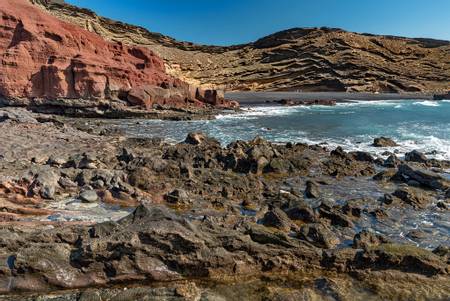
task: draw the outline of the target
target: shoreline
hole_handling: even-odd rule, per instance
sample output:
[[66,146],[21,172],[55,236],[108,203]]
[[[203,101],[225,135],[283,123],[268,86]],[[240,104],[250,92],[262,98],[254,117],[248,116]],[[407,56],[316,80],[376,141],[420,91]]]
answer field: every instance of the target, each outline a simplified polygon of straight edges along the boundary
[[[2,245],[0,254],[4,260],[0,277],[0,300],[36,300],[32,295],[25,299],[23,293],[46,296],[61,288],[102,295],[118,295],[127,287],[128,300],[136,300],[142,290],[130,286],[146,283],[165,283],[154,294],[172,295],[171,284],[183,280],[195,297],[178,300],[197,300],[208,291],[221,296],[222,290],[208,290],[207,286],[217,280],[230,278],[239,279],[253,300],[260,300],[261,292],[246,276],[250,274],[261,280],[273,272],[284,284],[287,270],[297,273],[308,269],[312,274],[310,281],[335,283],[340,287],[347,287],[347,281],[353,281],[348,293],[352,297],[360,287],[370,287],[372,281],[352,277],[355,272],[367,275],[369,279],[390,277],[388,282],[406,285],[411,290],[425,281],[430,289],[418,295],[450,295],[450,287],[441,287],[449,280],[446,247],[449,241],[446,225],[439,225],[439,215],[446,221],[450,213],[450,180],[442,177],[442,170],[450,169],[450,161],[434,160],[414,151],[405,159],[392,155],[385,160],[362,151],[346,152],[340,146],[330,151],[322,146],[297,143],[276,144],[262,138],[237,141],[224,147],[213,137],[192,131],[183,142],[172,144],[157,138],[133,138],[113,129],[102,128],[100,123],[87,124],[87,132],[54,116],[38,114],[21,109],[3,111],[0,136],[5,143],[0,148],[0,186]],[[404,291],[392,291],[385,279],[373,296],[396,296]],[[394,142],[382,141],[378,144],[387,150]],[[305,294],[304,287],[295,287],[295,294]],[[275,285],[274,291],[283,292],[283,285]],[[194,281],[203,278],[206,287]],[[426,224],[420,224],[427,215]],[[66,300],[79,300],[69,296]],[[322,294],[320,288],[313,291]]]
[[238,101],[241,106],[251,106],[265,104],[269,102],[275,104],[274,101],[282,99],[290,99],[295,101],[306,100],[334,100],[337,102],[345,102],[358,100],[371,101],[394,100],[433,100],[433,93],[404,93],[400,94],[396,93],[381,93],[377,94],[373,93],[360,93],[338,92],[267,92],[229,92],[225,94],[225,97]]

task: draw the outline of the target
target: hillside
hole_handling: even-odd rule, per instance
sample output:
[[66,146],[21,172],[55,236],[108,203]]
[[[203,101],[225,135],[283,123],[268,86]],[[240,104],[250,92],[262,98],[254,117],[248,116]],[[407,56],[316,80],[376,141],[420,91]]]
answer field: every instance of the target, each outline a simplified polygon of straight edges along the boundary
[[164,61],[148,48],[134,45],[128,45],[115,41],[108,41],[96,34],[59,19],[32,5],[26,0],[0,1],[0,105],[8,105],[46,108],[56,108],[60,112],[98,109],[102,112],[115,106],[119,106],[126,110],[130,107],[151,110],[156,106],[167,106],[173,108],[182,108],[191,107],[200,108],[213,106],[226,107],[237,104],[225,101],[217,91],[202,90],[166,73]]
[[296,28],[276,33],[249,44],[227,47],[207,46],[177,41],[169,37],[149,31],[143,28],[126,24],[101,17],[91,11],[59,3],[51,3],[46,0],[31,0],[61,19],[71,22],[111,40],[123,42],[127,44],[147,46],[165,60],[167,72],[192,84],[224,88],[228,90],[253,91],[266,90],[339,91],[392,92],[432,92],[445,91],[450,88],[450,42],[427,39],[417,39],[352,33],[340,29],[322,28]]

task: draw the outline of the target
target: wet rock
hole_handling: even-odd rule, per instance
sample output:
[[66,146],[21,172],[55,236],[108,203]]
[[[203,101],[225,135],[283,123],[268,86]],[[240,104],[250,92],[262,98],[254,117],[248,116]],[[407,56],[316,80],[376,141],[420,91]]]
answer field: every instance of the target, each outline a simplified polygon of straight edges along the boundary
[[377,181],[388,181],[392,179],[396,174],[397,176],[397,169],[392,168],[381,171],[374,176],[373,175],[373,179]]
[[352,157],[350,156],[344,151],[342,147],[338,146],[337,148],[330,152],[330,155],[336,157],[337,157],[344,159]]
[[272,227],[285,231],[289,231],[292,223],[286,213],[282,210],[278,208],[272,208],[272,210],[268,211],[261,220],[261,224],[268,227]]
[[373,144],[371,144],[375,147],[393,147],[398,146],[398,144],[390,138],[384,137],[378,137],[380,138],[375,138]]
[[308,223],[312,223],[317,222],[318,218],[316,214],[312,208],[306,205],[302,206],[298,206],[288,209],[286,213],[290,219],[297,221],[302,221]]
[[319,223],[313,224],[307,224],[302,226],[298,234],[299,238],[307,241],[318,247],[328,249],[334,248],[339,243],[339,239],[335,235],[328,227],[324,225]]
[[412,230],[408,232],[406,236],[411,239],[416,241],[424,239],[427,237],[427,233],[423,232],[425,231],[417,230]]
[[369,162],[371,163],[375,161],[372,155],[369,153],[367,152],[358,151],[354,152],[350,152],[349,155],[353,157],[354,160],[365,162]]
[[287,236],[283,233],[276,233],[270,232],[265,229],[268,229],[259,225],[255,225],[250,227],[248,233],[252,241],[265,245],[268,244],[277,245],[289,248],[296,246],[290,242]]
[[99,198],[96,191],[94,190],[88,190],[81,193],[80,192],[79,198],[82,202],[89,203],[93,203],[97,202]]
[[332,225],[337,226],[348,228],[353,228],[354,224],[351,219],[347,216],[339,212],[337,212],[333,209],[327,210],[323,208],[319,208],[318,212],[319,212],[320,216],[323,218],[329,219]]
[[208,137],[205,134],[197,132],[198,133],[189,133],[186,138],[184,142],[184,143],[194,145],[199,145],[206,144],[210,145],[219,146],[220,144],[216,139]]
[[320,99],[312,100],[302,100],[286,99],[282,99],[280,100],[276,100],[273,102],[280,104],[284,106],[313,106],[317,105],[330,106],[334,106],[336,105],[336,101],[331,99],[327,100]]
[[422,191],[418,189],[410,187],[404,187],[397,189],[392,195],[400,199],[405,203],[410,205],[417,209],[423,209],[425,208],[431,203],[432,199]]
[[402,201],[399,198],[391,194],[384,194],[383,196],[378,199],[378,201],[386,205],[389,205],[398,204]]
[[444,210],[448,210],[449,208],[447,204],[441,201],[439,201],[436,206],[437,206],[437,208]]
[[185,190],[181,189],[176,189],[165,195],[165,198],[169,203],[181,205],[185,205],[191,203],[190,198],[188,194]]
[[305,196],[309,198],[319,198],[321,194],[320,193],[320,189],[318,183],[317,183],[314,181],[308,180],[306,183]]
[[399,165],[398,172],[395,178],[401,178],[415,181],[426,187],[434,189],[446,190],[446,189],[450,188],[450,181],[444,178],[440,175],[431,171],[420,168],[416,168],[406,164]]
[[410,245],[386,243],[376,247],[370,248],[363,253],[361,257],[358,257],[356,263],[359,267],[363,266],[367,268],[371,267],[378,269],[396,269],[407,272],[421,274],[429,276],[446,273],[446,264],[442,258],[429,251]]
[[422,163],[426,163],[428,160],[428,158],[422,153],[416,150],[414,150],[410,152],[405,154],[405,161],[412,162]]
[[[268,172],[281,173],[287,173],[293,170],[291,163],[287,160],[280,158],[275,158],[270,161],[270,162],[266,169]],[[267,163],[264,160],[261,164],[258,159],[258,165],[259,167]],[[262,157],[260,158],[264,158],[266,157]]]
[[364,230],[354,236],[353,243],[353,248],[360,249],[367,249],[371,247],[379,246],[381,244],[390,242],[391,241],[384,236],[380,234],[374,233],[373,231],[365,230]]
[[367,201],[363,199],[354,199],[346,202],[346,203],[342,208],[342,212],[347,215],[352,217],[359,218],[360,218],[362,213],[364,204],[368,202]]
[[433,253],[443,258],[443,260],[447,262],[447,264],[450,264],[450,246],[439,245],[436,249],[433,250]]
[[397,167],[400,163],[401,161],[393,154],[392,154],[383,162],[383,166],[387,167],[388,168],[393,168]]

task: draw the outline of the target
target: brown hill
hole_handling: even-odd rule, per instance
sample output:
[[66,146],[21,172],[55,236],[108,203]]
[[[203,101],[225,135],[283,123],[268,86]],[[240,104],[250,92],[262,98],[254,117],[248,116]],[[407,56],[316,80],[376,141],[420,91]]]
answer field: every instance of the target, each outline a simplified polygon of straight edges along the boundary
[[425,92],[441,92],[450,89],[450,42],[428,39],[418,39],[351,33],[339,29],[321,28],[302,29],[296,28],[276,33],[249,44],[228,47],[206,46],[177,41],[169,37],[142,28],[103,18],[88,10],[45,0],[31,0],[60,18],[76,24],[110,40],[119,41],[132,45],[145,45],[162,57],[166,64],[167,72],[193,84],[226,88],[230,90],[284,90],[329,91],[402,92],[410,91]]

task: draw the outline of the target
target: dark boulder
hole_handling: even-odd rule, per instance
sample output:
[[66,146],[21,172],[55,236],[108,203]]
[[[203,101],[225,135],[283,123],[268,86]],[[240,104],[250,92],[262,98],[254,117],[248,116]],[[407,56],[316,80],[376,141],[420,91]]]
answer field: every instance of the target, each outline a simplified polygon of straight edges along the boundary
[[450,246],[447,246],[441,245],[437,247],[437,248],[433,250],[433,253],[441,257],[445,262],[446,260],[447,264],[450,264]]
[[399,204],[402,200],[395,196],[391,194],[385,194],[377,200],[383,204],[388,205]]
[[346,227],[353,228],[354,224],[350,218],[342,213],[336,211],[334,208],[330,210],[327,210],[323,208],[319,208],[318,212],[319,212],[320,216],[323,218],[329,219],[332,225],[335,226]]
[[397,167],[400,163],[401,161],[393,154],[392,154],[383,162],[383,166],[389,168],[393,168]]
[[[270,161],[270,162],[266,169],[268,172],[281,173],[288,173],[292,171],[293,167],[290,161],[280,158],[275,158]],[[257,161],[258,169],[262,167],[263,166],[267,165],[265,161],[261,162],[260,163],[260,159],[265,157],[262,157]]]
[[405,154],[405,161],[421,163],[426,163],[428,160],[428,158],[422,153],[416,150],[414,150],[410,152]]
[[427,237],[427,233],[423,231],[416,229],[417,230],[412,230],[407,233],[406,236],[411,239],[417,241],[419,241],[425,239]]
[[351,217],[360,218],[363,210],[364,204],[368,201],[364,199],[351,199],[353,200],[348,200],[344,206],[342,208],[342,212],[347,215]]
[[375,138],[373,144],[371,144],[375,147],[393,147],[398,146],[398,144],[390,138],[384,137],[378,137],[380,138]]
[[320,191],[319,184],[314,181],[308,180],[306,183],[305,196],[309,198],[319,198],[321,194]]
[[205,134],[197,132],[195,133],[189,133],[186,138],[184,142],[184,143],[194,145],[199,145],[206,144],[214,146],[220,146],[220,144],[216,139],[208,137]]
[[394,196],[400,199],[405,203],[410,205],[417,209],[423,209],[427,207],[432,201],[432,199],[421,190],[415,188],[409,187],[401,187],[394,192],[393,195]]
[[299,206],[293,207],[287,210],[287,214],[289,218],[293,220],[302,221],[308,223],[312,223],[317,221],[317,215],[312,208],[306,205],[304,206]]
[[292,222],[284,211],[278,208],[273,208],[273,209],[267,212],[261,220],[261,224],[262,224],[267,227],[271,227],[279,229],[285,231],[289,231],[291,227]]
[[447,265],[441,257],[429,251],[411,245],[401,244],[386,243],[378,246],[369,248],[359,256],[355,258],[355,265],[361,268],[370,268],[382,270],[387,269],[395,269],[411,273],[415,273],[430,276],[441,274],[446,274]]
[[307,241],[318,247],[328,249],[334,248],[340,241],[336,236],[331,229],[324,225],[319,223],[312,224],[307,224],[302,226],[298,234],[299,238]]
[[402,179],[405,181],[413,180],[429,188],[436,189],[445,190],[450,188],[450,181],[444,178],[440,175],[431,171],[424,169],[420,168],[416,168],[406,164],[403,164],[399,166],[396,178]]
[[389,241],[389,239],[388,239],[382,235],[375,233],[372,231],[366,230],[364,230],[354,236],[353,243],[353,248],[360,249],[367,249],[371,247],[378,246],[381,244],[390,242]]
[[350,152],[349,155],[355,160],[365,162],[369,162],[371,163],[375,161],[372,155],[369,153],[367,152],[357,151],[355,152]]
[[374,176],[373,177],[374,180],[379,181],[388,181],[392,179],[393,177],[397,175],[397,169],[391,168],[381,171]]

